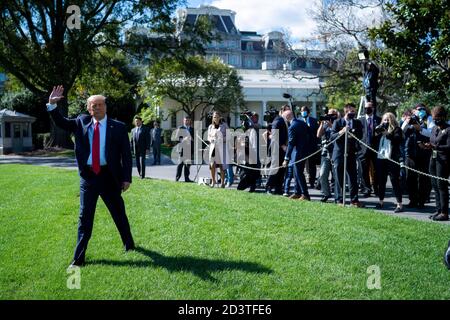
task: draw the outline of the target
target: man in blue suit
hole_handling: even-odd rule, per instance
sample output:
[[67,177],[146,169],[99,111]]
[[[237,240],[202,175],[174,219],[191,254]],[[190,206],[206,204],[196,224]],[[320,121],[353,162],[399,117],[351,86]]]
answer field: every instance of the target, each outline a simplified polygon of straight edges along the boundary
[[301,159],[307,156],[310,152],[308,144],[310,140],[310,132],[307,125],[304,121],[294,118],[293,111],[288,110],[284,116],[290,123],[288,131],[288,148],[283,163],[283,167],[287,166],[291,158],[294,158],[295,165],[294,166],[295,188],[295,193],[289,197],[292,199],[296,199],[310,201],[310,198],[304,174],[305,161],[297,162]]
[[[355,135],[358,139],[362,139],[363,133],[363,128],[360,120],[356,119],[356,108],[354,104],[350,103],[344,106],[345,117],[334,121],[330,137],[330,140],[335,140],[339,135],[343,135],[338,139],[334,143],[332,159],[335,176],[335,202],[342,205],[343,197],[343,192],[345,187],[343,184],[345,147],[345,138],[344,133],[347,131]],[[346,173],[348,174],[349,178],[350,197],[352,206],[360,207],[364,206],[359,201],[358,196],[357,173],[357,157],[360,146],[358,141],[357,141],[349,135],[347,145],[347,164]]]
[[78,227],[78,238],[73,260],[71,266],[84,266],[87,246],[92,233],[95,210],[97,201],[100,195],[110,212],[119,232],[126,251],[133,250],[135,247],[126,213],[123,199],[120,193],[127,190],[131,184],[132,160],[127,130],[124,123],[110,119],[106,115],[105,97],[99,95],[91,96],[87,101],[87,109],[90,115],[82,115],[74,119],[68,119],[62,116],[57,109],[57,102],[63,98],[63,86],[58,86],[53,88],[47,108],[56,125],[65,130],[72,132],[75,137],[75,150],[80,178],[80,211]]
[[[317,119],[311,116],[310,115],[310,109],[306,106],[301,107],[301,118],[308,126],[310,133],[310,141],[307,143],[310,148],[310,152],[312,153],[316,152],[319,148],[319,140],[317,137],[317,133],[319,126]],[[305,161],[308,173],[309,183],[311,188],[314,188],[316,178],[317,164],[320,154],[317,156],[312,157]]]

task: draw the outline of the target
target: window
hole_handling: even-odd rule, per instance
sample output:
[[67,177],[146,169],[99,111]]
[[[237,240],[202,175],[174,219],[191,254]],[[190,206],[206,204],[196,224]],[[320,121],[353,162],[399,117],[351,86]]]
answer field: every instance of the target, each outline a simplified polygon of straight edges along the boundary
[[248,42],[247,45],[247,49],[246,47],[247,51],[253,51],[253,43],[252,42]]
[[172,128],[176,128],[177,127],[177,123],[176,114],[173,114],[171,117],[171,126]]
[[0,122],[0,139],[2,136],[2,126]]
[[22,129],[23,133],[22,131],[22,135],[25,139],[25,137],[29,137],[29,128],[30,124],[29,123],[25,123],[24,125],[23,123]]
[[5,122],[5,138],[10,138],[11,136],[11,127],[9,122]]

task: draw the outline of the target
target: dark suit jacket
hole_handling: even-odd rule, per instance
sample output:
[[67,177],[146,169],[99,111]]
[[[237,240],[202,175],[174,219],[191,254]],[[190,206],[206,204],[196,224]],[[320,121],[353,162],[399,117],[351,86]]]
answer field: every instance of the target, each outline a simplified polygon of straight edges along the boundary
[[148,128],[149,127],[141,126],[140,132],[139,133],[136,140],[136,134],[137,127],[133,128],[131,131],[131,147],[135,154],[138,153],[145,153],[146,150],[150,148],[150,134]]
[[[117,187],[121,188],[123,182],[132,182],[132,160],[127,130],[124,123],[108,118],[107,119],[107,126],[105,148],[105,154],[108,167],[117,183]],[[80,176],[84,178],[92,174],[86,164],[90,154],[90,144],[88,132],[88,127],[94,121],[90,115],[81,115],[74,119],[70,119],[63,117],[57,108],[49,112],[52,118],[57,126],[74,134],[75,138],[75,152]]]
[[303,120],[293,119],[289,127],[288,132],[288,146],[286,154],[286,159],[291,159],[293,156],[295,161],[296,161],[305,157],[310,153],[310,131],[307,125]]
[[[334,144],[333,151],[332,160],[335,161],[339,158],[344,156],[345,148],[345,140],[344,136],[340,137]],[[332,141],[339,136],[339,131],[346,126],[345,118],[341,118],[334,121],[330,137]],[[355,156],[358,151],[360,147],[358,142],[354,139],[349,136],[348,143],[348,156]],[[361,122],[357,119],[353,119],[353,123],[352,130],[354,130],[353,134],[359,139],[362,139],[363,134],[363,130]]]
[[288,141],[288,128],[285,121],[283,117],[279,116],[276,118],[275,118],[272,124],[272,129],[278,129],[279,135],[279,143],[280,149],[282,145],[287,145]]
[[450,159],[450,125],[446,124],[444,130],[441,130],[438,126],[434,126],[432,130],[432,133],[430,139],[430,143],[436,146],[433,148],[438,151],[437,152],[438,158],[444,161],[449,161]]
[[[375,128],[379,125],[381,124],[381,119],[379,116],[373,115],[372,118],[373,119],[372,130],[371,145],[374,149],[378,150],[380,137],[379,136],[375,136]],[[368,134],[367,132],[368,124],[365,114],[358,119],[361,121],[363,128],[363,138],[362,140],[367,143],[368,141]]]
[[161,145],[162,141],[161,135],[162,131],[162,129],[160,128],[153,128],[150,130],[150,134],[151,146],[155,147],[159,147]]

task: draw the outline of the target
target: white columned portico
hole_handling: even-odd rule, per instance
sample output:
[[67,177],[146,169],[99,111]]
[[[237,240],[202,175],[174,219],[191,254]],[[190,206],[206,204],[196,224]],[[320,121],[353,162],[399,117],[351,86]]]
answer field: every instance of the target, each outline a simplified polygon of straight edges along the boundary
[[311,113],[314,117],[318,117],[317,112],[317,104],[316,97],[314,97],[312,103],[312,108]]

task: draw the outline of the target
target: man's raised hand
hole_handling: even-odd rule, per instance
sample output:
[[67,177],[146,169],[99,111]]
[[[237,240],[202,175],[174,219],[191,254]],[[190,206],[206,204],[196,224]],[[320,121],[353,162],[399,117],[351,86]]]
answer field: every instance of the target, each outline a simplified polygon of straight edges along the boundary
[[62,85],[58,85],[60,86],[53,87],[53,89],[49,97],[49,102],[50,104],[54,104],[56,103],[63,98],[64,98],[63,93],[64,89]]

